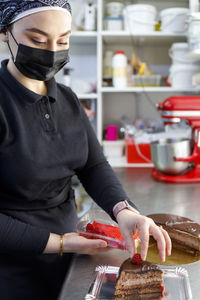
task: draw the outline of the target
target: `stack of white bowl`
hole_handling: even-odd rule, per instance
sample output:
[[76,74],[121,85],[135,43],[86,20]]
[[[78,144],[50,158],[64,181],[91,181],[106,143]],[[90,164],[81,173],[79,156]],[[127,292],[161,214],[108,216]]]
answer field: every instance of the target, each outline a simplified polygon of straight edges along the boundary
[[200,72],[200,66],[199,62],[195,59],[190,57],[190,54],[189,47],[188,43],[173,43],[170,49],[169,50],[169,56],[170,56],[172,60],[172,64],[169,71],[169,81],[174,88],[181,88],[179,89],[185,88],[183,89],[191,88],[193,87],[192,82],[192,78],[196,73]]

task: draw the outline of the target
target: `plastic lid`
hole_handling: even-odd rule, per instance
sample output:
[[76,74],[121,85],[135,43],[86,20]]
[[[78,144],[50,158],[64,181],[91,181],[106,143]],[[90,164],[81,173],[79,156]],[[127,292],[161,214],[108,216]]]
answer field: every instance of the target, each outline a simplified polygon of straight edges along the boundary
[[189,9],[187,8],[180,7],[182,8],[173,7],[175,8],[169,8],[165,9],[160,12],[160,16],[162,17],[164,16],[174,14],[172,15],[176,14],[180,14],[189,13]]
[[192,21],[199,21],[200,19],[200,12],[197,12],[190,14],[189,19],[190,23]]
[[120,2],[122,1],[112,1],[108,3],[107,2],[106,6],[113,6],[114,4],[114,6],[118,5],[122,6],[124,4]]
[[171,49],[174,49],[172,50],[177,49],[189,49],[189,47],[188,43],[181,42],[183,43],[173,43],[171,47]]
[[115,50],[115,54],[123,54],[124,56],[125,52],[121,50],[117,50],[116,52]]

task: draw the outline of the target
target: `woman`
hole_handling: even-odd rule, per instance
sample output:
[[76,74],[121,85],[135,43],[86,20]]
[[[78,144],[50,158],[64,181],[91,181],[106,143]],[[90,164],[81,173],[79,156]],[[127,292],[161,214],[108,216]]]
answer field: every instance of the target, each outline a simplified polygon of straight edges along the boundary
[[40,300],[57,298],[71,258],[71,253],[84,253],[91,254],[99,251],[106,250],[106,242],[101,240],[89,240],[75,233],[77,221],[73,190],[71,188],[71,177],[76,174],[89,194],[112,218],[116,219],[126,242],[131,256],[135,251],[132,233],[139,230],[141,240],[141,257],[145,259],[148,247],[149,235],[152,234],[157,241],[160,259],[165,261],[165,254],[170,255],[171,243],[168,234],[146,217],[141,215],[133,204],[127,202],[128,198],[102,153],[101,148],[91,127],[87,117],[75,94],[68,87],[55,83],[54,76],[69,60],[68,52],[71,27],[71,9],[67,0],[9,1],[0,1],[0,33],[2,41],[7,43],[11,55],[10,59],[2,62],[0,74],[0,205],[0,282],[1,300],[28,299]]

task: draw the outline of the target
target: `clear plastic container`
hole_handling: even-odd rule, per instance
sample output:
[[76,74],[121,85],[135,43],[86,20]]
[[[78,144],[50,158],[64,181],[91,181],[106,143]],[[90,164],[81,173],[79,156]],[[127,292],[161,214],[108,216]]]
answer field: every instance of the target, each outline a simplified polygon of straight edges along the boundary
[[[113,248],[115,248],[123,250],[127,250],[126,244],[121,234],[118,226],[112,224],[112,221],[98,220],[90,220],[82,219],[84,220],[80,220],[77,226],[77,232],[82,236],[89,239],[101,239],[107,242],[107,246]],[[134,239],[138,239],[140,233],[136,233],[133,237]]]
[[133,86],[160,86],[161,79],[161,75],[157,74],[159,75],[133,75]]

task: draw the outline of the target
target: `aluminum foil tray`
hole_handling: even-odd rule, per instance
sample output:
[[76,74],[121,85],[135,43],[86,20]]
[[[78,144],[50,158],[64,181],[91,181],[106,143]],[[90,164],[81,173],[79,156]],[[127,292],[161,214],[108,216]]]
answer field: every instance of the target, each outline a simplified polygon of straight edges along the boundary
[[[164,279],[165,295],[163,299],[168,300],[192,300],[192,294],[188,274],[185,268],[179,267],[172,267],[160,266],[164,273]],[[90,287],[87,295],[85,296],[85,300],[114,300],[114,292],[119,269],[119,267],[100,265],[96,267],[95,277]]]

